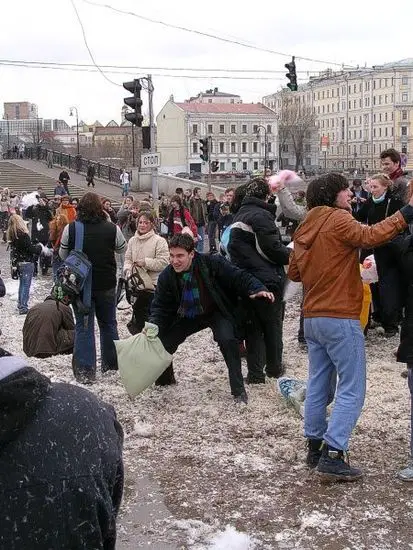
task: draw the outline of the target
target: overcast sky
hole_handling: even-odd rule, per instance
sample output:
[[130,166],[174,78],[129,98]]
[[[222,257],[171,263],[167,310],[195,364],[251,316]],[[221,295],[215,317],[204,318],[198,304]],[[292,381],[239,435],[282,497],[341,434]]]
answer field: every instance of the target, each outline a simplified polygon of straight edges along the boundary
[[[144,70],[124,69],[117,74],[107,73],[110,83],[99,73],[0,66],[0,101],[29,101],[38,104],[40,117],[63,118],[70,123],[69,106],[77,106],[80,118],[90,123],[97,119],[106,124],[112,117],[119,122],[123,98],[129,94],[121,87],[123,82],[152,72],[155,89],[155,115],[173,93],[175,101],[182,101],[202,90],[217,87],[222,91],[240,94],[245,102],[259,102],[263,95],[277,91],[286,82],[284,64],[295,54],[299,81],[327,67],[338,68],[334,63],[359,66],[380,64],[413,56],[413,42],[407,23],[413,20],[413,0],[395,0],[385,8],[373,0],[337,2],[324,0],[312,0],[243,2],[230,0],[207,0],[200,2],[185,0],[154,0],[147,2],[136,0],[90,0],[97,4],[105,4],[143,16],[282,53],[286,56],[263,52],[153,23],[91,4],[86,0],[19,0],[14,2],[1,1],[2,28],[0,35],[1,62],[11,60],[88,64],[92,64],[72,2],[76,6],[85,31],[88,44],[97,64],[149,68]],[[237,76],[250,76],[251,80],[225,79],[220,75],[234,76],[234,73],[209,73],[172,71],[173,68],[244,69],[274,70],[281,73],[237,73]],[[147,111],[147,98],[143,91],[143,111]],[[323,62],[300,61],[299,56]]]

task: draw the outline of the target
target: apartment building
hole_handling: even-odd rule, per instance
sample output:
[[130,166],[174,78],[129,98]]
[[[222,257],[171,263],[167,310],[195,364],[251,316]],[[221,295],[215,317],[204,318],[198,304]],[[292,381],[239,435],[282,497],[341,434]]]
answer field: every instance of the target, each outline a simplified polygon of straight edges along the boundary
[[211,160],[219,162],[219,170],[223,172],[234,171],[250,171],[263,169],[265,159],[270,168],[276,168],[277,148],[277,123],[275,113],[260,103],[254,104],[244,104],[238,95],[220,93],[215,89],[195,97],[182,103],[175,102],[172,96],[157,116],[157,149],[161,154],[161,173],[195,172],[207,173],[209,165],[200,159],[200,139],[211,136],[212,145]]
[[4,119],[15,119],[19,120],[24,119],[36,119],[38,116],[38,109],[37,105],[29,102],[4,102]]
[[304,102],[312,108],[316,118],[317,131],[311,145],[317,156],[316,162],[320,168],[373,172],[379,170],[380,166],[379,156],[381,151],[390,147],[394,147],[403,154],[409,168],[413,168],[413,58],[367,68],[334,72],[329,70],[313,78],[296,92],[288,92],[282,91],[263,98],[263,103],[278,112],[282,109],[282,101],[286,94],[298,93]]

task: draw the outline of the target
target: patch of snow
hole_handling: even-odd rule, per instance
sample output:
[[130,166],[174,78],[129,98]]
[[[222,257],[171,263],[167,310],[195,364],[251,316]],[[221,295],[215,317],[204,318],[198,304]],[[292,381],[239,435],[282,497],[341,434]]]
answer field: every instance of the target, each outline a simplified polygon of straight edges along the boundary
[[221,531],[212,536],[207,550],[254,550],[256,547],[256,542],[247,534],[238,532],[234,527],[227,525],[224,531]]

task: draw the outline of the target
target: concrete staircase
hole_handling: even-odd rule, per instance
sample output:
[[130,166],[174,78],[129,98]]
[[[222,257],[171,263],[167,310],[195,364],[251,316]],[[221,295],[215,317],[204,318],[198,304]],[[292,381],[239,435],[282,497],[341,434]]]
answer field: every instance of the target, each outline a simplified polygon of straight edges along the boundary
[[[57,184],[56,179],[52,177],[42,174],[8,161],[0,161],[0,188],[7,188],[18,194],[24,191],[29,193],[35,191],[40,187],[49,199],[54,197],[54,190]],[[88,191],[93,190],[86,187],[69,180],[69,190],[72,197],[80,198]],[[117,209],[120,205],[120,200],[111,198],[108,193],[107,197],[111,200],[113,206]],[[106,194],[98,193],[102,196],[106,197]]]

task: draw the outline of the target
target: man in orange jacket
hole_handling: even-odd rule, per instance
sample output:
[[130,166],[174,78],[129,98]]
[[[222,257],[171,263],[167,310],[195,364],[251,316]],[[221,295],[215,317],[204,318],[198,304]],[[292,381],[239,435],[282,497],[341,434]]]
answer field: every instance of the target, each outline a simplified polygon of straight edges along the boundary
[[[413,199],[398,212],[379,223],[370,226],[359,224],[351,214],[351,193],[346,177],[332,173],[320,177],[309,184],[307,191],[307,204],[309,212],[294,235],[294,249],[290,257],[288,276],[294,281],[302,281],[304,288],[304,329],[309,355],[309,377],[306,397],[304,429],[309,445],[307,462],[310,467],[316,467],[318,475],[325,481],[353,481],[362,478],[361,470],[351,467],[346,459],[350,435],[361,413],[365,395],[366,367],[364,338],[360,323],[363,294],[359,263],[359,248],[373,248],[388,241],[404,230],[413,219]],[[335,405],[328,424],[326,418],[326,409],[337,381]]]

